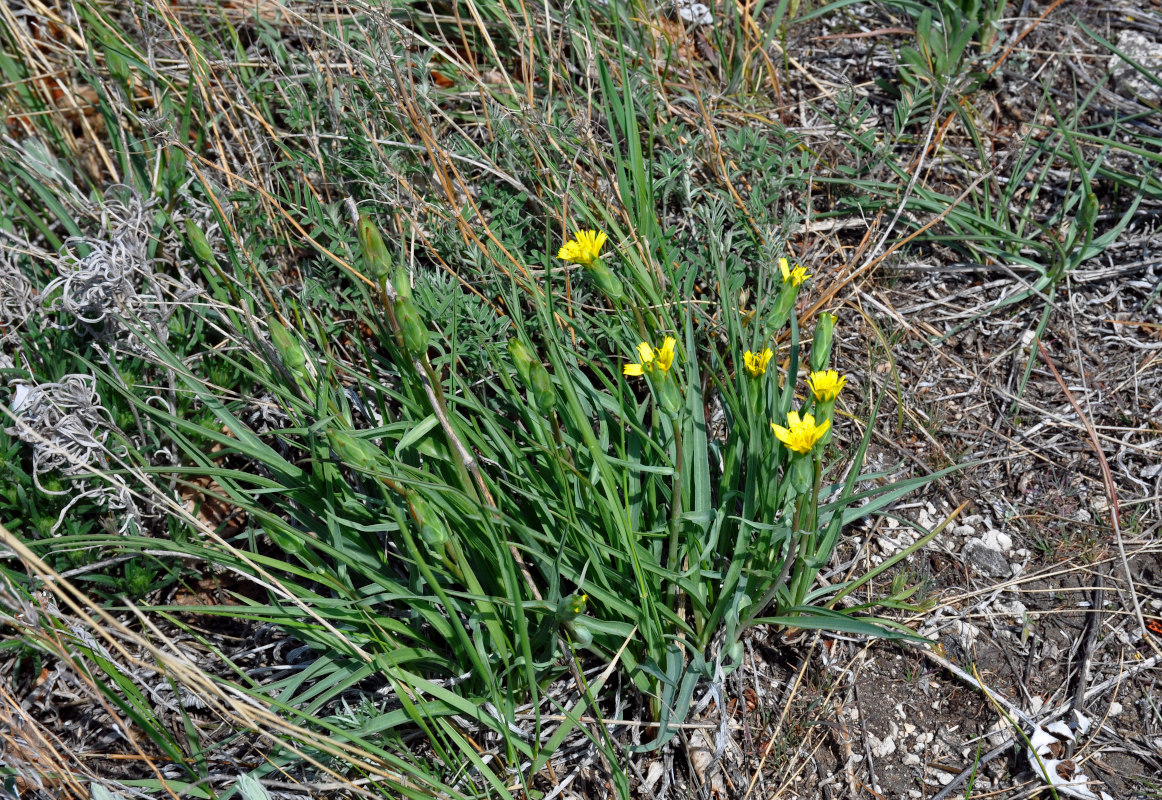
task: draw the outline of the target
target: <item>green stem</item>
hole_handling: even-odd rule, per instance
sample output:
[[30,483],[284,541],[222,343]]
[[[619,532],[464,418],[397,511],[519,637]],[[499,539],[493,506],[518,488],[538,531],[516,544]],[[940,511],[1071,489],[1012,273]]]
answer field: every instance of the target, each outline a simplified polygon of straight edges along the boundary
[[[683,478],[683,453],[680,420],[674,419],[673,428],[675,447],[675,478],[673,483],[669,524],[670,532],[667,557],[667,567],[672,571],[677,573],[680,569],[680,564],[676,563],[679,556],[678,543],[679,526],[682,504]],[[670,587],[670,593],[672,597],[676,597],[678,593],[678,584],[675,580]]]

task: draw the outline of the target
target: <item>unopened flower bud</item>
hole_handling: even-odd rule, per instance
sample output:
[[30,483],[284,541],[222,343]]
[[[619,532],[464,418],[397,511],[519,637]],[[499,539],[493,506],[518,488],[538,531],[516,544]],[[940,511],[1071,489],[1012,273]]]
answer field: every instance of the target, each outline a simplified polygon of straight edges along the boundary
[[410,297],[398,296],[394,305],[396,318],[401,330],[405,346],[412,355],[417,357],[427,352],[429,337],[429,333],[417,307]]
[[342,430],[331,429],[326,432],[327,440],[331,447],[343,462],[354,467],[369,471],[373,470],[380,461],[382,453],[376,446],[365,440],[354,437]]
[[361,212],[358,222],[358,234],[368,270],[377,283],[381,283],[391,275],[393,262],[379,231],[367,214]]
[[827,313],[822,313],[817,317],[810,360],[812,373],[825,370],[830,361],[834,333],[834,329],[837,319],[835,315]]
[[206,235],[196,223],[187,218],[183,220],[188,244],[195,257],[206,264],[215,264],[216,260]]
[[508,346],[509,353],[521,379],[527,385],[529,382],[529,374],[531,365],[534,359],[533,353],[521,340],[514,338],[509,341]]
[[406,268],[402,265],[396,268],[392,285],[398,297],[412,298],[412,290],[410,277]]
[[429,548],[439,553],[450,539],[448,530],[441,516],[419,495],[414,493],[409,496],[409,500],[414,518],[419,529],[420,537]]
[[306,357],[302,348],[296,338],[277,320],[272,319],[268,324],[272,342],[288,370],[297,375],[305,374]]
[[556,407],[556,396],[550,375],[541,362],[537,360],[531,350],[517,338],[509,341],[509,351],[518,372],[529,393],[532,404],[539,413],[548,416]]
[[578,617],[568,624],[574,642],[578,647],[585,648],[589,647],[593,641],[593,634],[585,622],[585,617]]
[[583,613],[588,600],[588,596],[584,594],[578,594],[574,593],[564,597],[559,601],[556,612],[558,620],[562,622],[570,622],[574,620]]

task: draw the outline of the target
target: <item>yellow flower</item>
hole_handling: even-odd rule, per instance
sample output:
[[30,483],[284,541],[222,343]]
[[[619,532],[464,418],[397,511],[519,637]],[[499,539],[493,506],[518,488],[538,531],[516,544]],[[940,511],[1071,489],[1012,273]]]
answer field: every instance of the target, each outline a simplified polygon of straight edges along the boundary
[[794,268],[790,268],[787,258],[779,258],[779,264],[784,283],[790,282],[793,287],[797,287],[803,283],[809,276],[805,269],[797,264]]
[[824,420],[822,424],[816,426],[815,417],[811,414],[800,415],[795,411],[789,411],[787,418],[788,426],[784,427],[773,423],[771,424],[777,438],[793,452],[804,455],[810,452],[814,446],[826,433],[830,427],[830,420]]
[[607,239],[606,233],[593,230],[582,230],[575,233],[575,238],[565,243],[560,249],[557,256],[559,259],[589,267],[600,257],[600,252]]
[[816,400],[820,402],[833,402],[846,382],[846,376],[840,376],[836,370],[815,371],[809,375],[807,382]]
[[641,342],[637,347],[640,363],[630,363],[623,366],[623,374],[627,376],[640,376],[647,372],[652,372],[655,368],[662,372],[666,372],[671,368],[675,355],[676,339],[672,337],[666,336],[660,349],[655,350],[647,342]]
[[773,355],[771,348],[767,348],[758,353],[754,353],[748,350],[744,353],[744,362],[746,370],[752,377],[756,378],[761,376],[765,373],[767,366]]

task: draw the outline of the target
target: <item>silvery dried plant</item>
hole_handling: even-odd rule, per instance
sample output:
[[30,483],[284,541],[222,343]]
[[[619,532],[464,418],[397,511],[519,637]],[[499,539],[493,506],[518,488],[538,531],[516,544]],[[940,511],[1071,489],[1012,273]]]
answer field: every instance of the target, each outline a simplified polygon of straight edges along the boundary
[[69,329],[82,325],[99,334],[115,336],[124,331],[127,320],[136,319],[145,323],[156,333],[164,335],[166,311],[155,277],[154,258],[149,254],[153,200],[145,200],[127,187],[113,187],[106,193],[99,209],[105,236],[70,237],[65,243],[56,262],[58,276],[47,285],[41,295],[44,311],[58,314],[58,326]]
[[41,485],[40,476],[58,468],[64,476],[81,476],[104,470],[109,461],[120,459],[107,446],[108,435],[114,428],[109,412],[102,406],[94,378],[90,375],[70,374],[58,382],[34,384],[20,380],[11,382],[10,408],[15,424],[4,431],[31,446],[33,453],[33,479],[38,489],[46,494],[73,495],[51,530],[55,533],[72,507],[84,498],[96,499],[110,510],[128,512],[123,516],[122,533],[135,521],[140,522],[138,510],[130,490],[123,482],[108,476],[98,484],[78,489],[75,485],[64,491],[53,492]]

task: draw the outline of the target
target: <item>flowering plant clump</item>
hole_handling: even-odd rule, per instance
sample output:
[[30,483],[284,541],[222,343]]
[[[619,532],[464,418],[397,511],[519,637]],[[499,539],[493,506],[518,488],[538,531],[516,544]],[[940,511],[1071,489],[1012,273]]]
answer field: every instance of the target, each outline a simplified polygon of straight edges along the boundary
[[[312,569],[337,564],[330,578],[342,591],[400,611],[397,628],[384,637],[377,617],[366,624],[368,649],[413,643],[425,660],[413,662],[425,682],[431,673],[467,675],[438,699],[417,690],[414,714],[438,718],[452,695],[474,693],[505,713],[479,717],[504,736],[512,709],[584,662],[583,650],[625,669],[625,683],[649,698],[655,729],[641,748],[659,749],[675,736],[708,681],[719,681],[743,664],[745,630],[758,625],[890,636],[888,621],[866,617],[875,599],[842,608],[836,602],[892,565],[887,561],[861,576],[822,581],[849,521],[881,510],[904,494],[899,484],[857,492],[874,418],[857,447],[836,432],[838,397],[849,381],[831,366],[836,317],[802,315],[808,270],[774,254],[747,266],[735,252],[706,250],[658,231],[617,230],[611,237],[634,245],[609,249],[606,233],[588,228],[539,254],[543,266],[558,260],[579,266],[544,270],[537,286],[514,280],[497,291],[504,303],[503,326],[456,326],[460,307],[443,311],[451,283],[410,279],[400,247],[377,235],[369,218],[357,220],[366,271],[373,280],[383,347],[394,357],[373,361],[385,374],[366,376],[366,393],[393,417],[371,430],[336,370],[316,369],[309,338],[271,322],[271,336],[282,365],[269,373],[294,422],[321,468],[301,471],[256,436],[234,440],[275,463],[269,474],[289,476],[283,491],[266,493],[284,514],[271,514],[240,488],[230,490],[257,519],[269,520],[280,548]],[[464,314],[483,321],[493,312],[464,295]],[[441,346],[436,337],[459,329],[467,339],[454,349]],[[549,759],[513,739],[521,758]],[[892,590],[893,608],[901,608],[906,588]],[[696,302],[690,295],[700,282],[709,296]],[[800,339],[801,325],[813,325],[812,339]],[[310,575],[293,562],[284,572]]]
[[744,354],[744,366],[749,375],[753,378],[761,377],[766,372],[768,364],[773,356],[773,352],[770,348],[767,348],[757,353],[747,350]]
[[811,373],[807,380],[809,386],[816,400],[820,402],[833,402],[846,383],[846,376],[840,376],[836,370],[825,370]]
[[595,261],[600,258],[601,250],[607,240],[607,235],[603,232],[592,230],[579,230],[574,235],[574,239],[567,242],[559,249],[557,257],[558,259],[588,267],[592,266]]
[[667,336],[664,340],[662,346],[655,350],[648,342],[641,342],[637,348],[640,361],[636,363],[627,363],[623,368],[623,374],[627,376],[641,376],[656,369],[664,373],[670,370],[674,360],[676,341],[674,337]]
[[831,422],[828,418],[817,424],[814,415],[808,413],[801,415],[793,410],[787,413],[787,427],[771,424],[777,438],[792,451],[800,455],[805,455],[811,452],[815,445],[830,428]]

